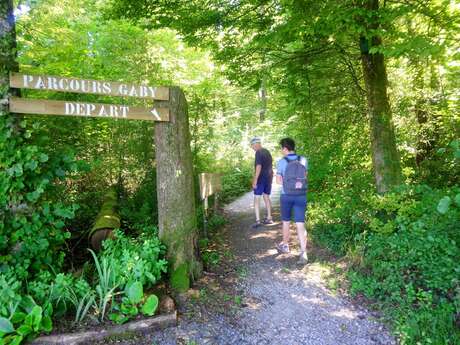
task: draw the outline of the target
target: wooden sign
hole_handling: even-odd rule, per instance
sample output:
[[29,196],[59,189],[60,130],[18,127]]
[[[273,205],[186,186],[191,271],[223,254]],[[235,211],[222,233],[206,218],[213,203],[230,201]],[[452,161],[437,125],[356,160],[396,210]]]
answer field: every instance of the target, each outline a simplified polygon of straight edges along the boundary
[[204,173],[199,174],[200,194],[202,200],[206,199],[207,197],[212,195],[222,190],[221,176],[220,174]]
[[162,108],[154,107],[147,109],[147,108],[122,105],[104,104],[83,102],[61,101],[39,100],[11,97],[9,104],[11,112],[16,113],[30,114],[51,115],[63,115],[72,116],[91,117],[108,118],[131,119],[155,121],[169,121],[169,108]]
[[161,100],[169,100],[169,88],[165,87],[154,87],[146,85],[135,85],[118,82],[93,80],[39,75],[34,75],[15,73],[10,73],[10,87],[15,88],[22,88],[66,92],[104,95],[109,96],[116,96],[142,98]]

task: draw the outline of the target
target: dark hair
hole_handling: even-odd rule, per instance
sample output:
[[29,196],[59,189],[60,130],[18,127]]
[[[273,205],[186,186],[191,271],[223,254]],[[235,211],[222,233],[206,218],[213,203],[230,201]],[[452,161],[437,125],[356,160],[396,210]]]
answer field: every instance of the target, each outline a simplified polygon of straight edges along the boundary
[[284,148],[288,149],[290,151],[294,151],[295,149],[295,143],[293,139],[289,138],[282,138],[280,142],[281,147]]

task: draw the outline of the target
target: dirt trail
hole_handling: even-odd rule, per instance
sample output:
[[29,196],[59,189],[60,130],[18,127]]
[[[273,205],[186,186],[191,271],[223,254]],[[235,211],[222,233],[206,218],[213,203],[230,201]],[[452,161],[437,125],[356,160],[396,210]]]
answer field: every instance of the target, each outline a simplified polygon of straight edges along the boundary
[[[281,240],[280,222],[253,230],[250,225],[254,222],[252,193],[248,193],[225,207],[225,215],[229,222],[221,234],[222,238],[218,246],[221,258],[215,269],[211,269],[196,284],[195,289],[180,301],[179,306],[180,318],[178,327],[155,333],[147,338],[139,339],[131,344],[182,344],[186,345],[209,344],[255,344],[358,345],[387,345],[396,343],[385,328],[365,309],[354,305],[346,299],[335,294],[327,288],[325,266],[315,259],[315,248],[309,247],[311,261],[303,267],[297,265],[296,235],[293,229],[291,239],[292,245],[291,254],[279,255],[274,246],[276,242]],[[275,206],[274,219],[279,219],[278,205],[279,189],[275,187],[272,199]]]

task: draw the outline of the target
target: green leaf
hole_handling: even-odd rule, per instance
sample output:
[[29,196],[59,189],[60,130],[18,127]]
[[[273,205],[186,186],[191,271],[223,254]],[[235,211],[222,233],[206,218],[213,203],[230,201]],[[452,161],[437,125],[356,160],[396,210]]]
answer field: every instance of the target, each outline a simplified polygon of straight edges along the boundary
[[25,313],[21,312],[15,312],[11,318],[12,319],[10,319],[13,324],[16,324],[21,322],[25,319],[26,315]]
[[26,336],[32,333],[33,331],[33,330],[29,325],[23,324],[17,329],[17,333],[23,336]]
[[455,203],[458,204],[456,205],[460,207],[460,194],[457,194],[455,198]]
[[120,308],[121,312],[127,315],[132,316],[136,316],[139,312],[137,307],[132,304],[131,305],[128,301],[128,304],[122,303]]
[[21,306],[27,313],[31,313],[36,304],[32,297],[28,295],[24,297],[23,297],[21,301]]
[[128,286],[126,292],[129,299],[131,303],[135,304],[139,303],[142,299],[143,295],[143,288],[141,283],[139,282],[134,282]]
[[48,161],[49,158],[48,155],[47,155],[43,153],[42,152],[39,156],[39,161],[43,163],[44,162]]
[[57,216],[64,218],[72,219],[74,216],[74,214],[72,210],[61,206],[59,206],[54,209],[53,213]]
[[15,335],[17,336],[14,336],[13,340],[8,344],[11,345],[17,345],[21,344],[21,343],[23,340],[24,339],[23,336],[19,335]]
[[33,171],[34,170],[38,167],[38,165],[37,161],[33,160],[31,160],[31,161],[25,164],[24,167],[29,170]]
[[56,176],[60,177],[64,177],[65,175],[65,171],[61,168],[60,167],[56,169],[55,172]]
[[37,331],[40,329],[40,325],[42,320],[42,308],[38,305],[34,307],[29,315],[33,316],[32,317],[32,326],[35,331]]
[[13,165],[13,170],[15,174],[15,176],[22,176],[23,174],[23,170],[22,165],[18,163],[14,167]]
[[437,207],[437,211],[442,214],[448,213],[447,212],[451,203],[451,198],[448,196],[444,196],[439,202]]
[[6,333],[5,334],[14,332],[14,328],[12,323],[7,319],[3,317],[0,317],[0,332]]
[[48,316],[44,316],[41,323],[41,329],[46,332],[50,332],[52,329],[52,321],[50,317]]
[[158,307],[159,303],[159,300],[157,296],[155,295],[150,295],[147,299],[145,303],[142,308],[142,312],[144,315],[153,316]]
[[118,324],[120,324],[124,323],[130,319],[126,316],[122,314],[116,313],[112,313],[110,314],[109,315],[109,319]]
[[458,150],[455,150],[454,155],[455,158],[459,159],[460,157],[460,150],[456,149]]

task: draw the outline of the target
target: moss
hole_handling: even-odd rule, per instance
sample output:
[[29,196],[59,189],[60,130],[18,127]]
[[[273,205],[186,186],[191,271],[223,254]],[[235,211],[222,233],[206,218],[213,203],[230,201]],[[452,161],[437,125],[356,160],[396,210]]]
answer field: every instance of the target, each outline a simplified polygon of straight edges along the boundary
[[170,282],[171,286],[175,291],[180,292],[184,292],[188,290],[190,286],[190,280],[188,272],[188,267],[187,263],[182,263],[182,264],[178,266],[175,270],[172,271],[170,278]]
[[93,227],[92,226],[92,231],[100,229],[112,229],[119,228],[121,224],[120,222],[120,218],[114,213],[104,213],[106,212],[99,214],[95,223]]
[[117,202],[112,200],[107,200],[109,201],[106,201],[102,204],[101,209],[101,210],[106,209],[113,209],[117,208]]

